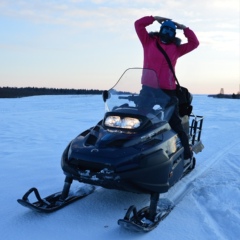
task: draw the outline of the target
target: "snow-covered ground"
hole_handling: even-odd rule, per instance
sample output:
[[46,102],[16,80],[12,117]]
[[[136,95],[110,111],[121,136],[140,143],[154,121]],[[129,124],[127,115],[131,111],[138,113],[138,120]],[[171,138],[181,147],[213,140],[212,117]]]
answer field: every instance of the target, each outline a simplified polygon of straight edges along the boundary
[[[120,239],[158,239],[221,240],[239,240],[240,229],[240,101],[228,99],[215,99],[202,95],[195,95],[194,100],[194,113],[205,117],[203,128],[202,139],[205,149],[197,155],[197,165],[193,172],[172,188],[164,196],[176,202],[176,206],[171,213],[156,229],[149,233],[140,233],[128,231],[118,226],[117,220],[123,217],[128,207],[133,204],[140,208],[148,204],[149,196],[99,188],[95,193],[65,208],[51,214],[42,214],[31,211],[18,204],[16,200],[21,197],[28,189],[34,186],[38,188],[43,197],[62,189],[64,178],[60,164],[61,155],[69,141],[84,130],[96,124],[102,117],[104,113],[104,105],[100,96],[40,96],[15,99],[0,99],[0,157],[1,161],[0,174],[0,217],[0,238],[5,240],[52,239],[89,239],[93,240]],[[75,188],[82,183],[74,183]]]

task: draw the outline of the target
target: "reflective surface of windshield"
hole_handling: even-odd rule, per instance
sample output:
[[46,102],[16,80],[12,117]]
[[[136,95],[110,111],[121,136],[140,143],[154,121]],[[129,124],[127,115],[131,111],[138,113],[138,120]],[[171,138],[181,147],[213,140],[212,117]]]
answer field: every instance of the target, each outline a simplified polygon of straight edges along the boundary
[[167,121],[169,120],[174,108],[173,100],[167,95],[158,87],[158,83],[156,74],[153,70],[149,69],[135,68],[130,68],[125,71],[115,85],[108,91],[110,96],[107,101],[108,109],[110,111],[116,111],[116,109],[120,107],[124,107],[126,111],[131,110],[135,111],[138,114],[146,116],[149,118],[155,118],[156,116],[162,120]]

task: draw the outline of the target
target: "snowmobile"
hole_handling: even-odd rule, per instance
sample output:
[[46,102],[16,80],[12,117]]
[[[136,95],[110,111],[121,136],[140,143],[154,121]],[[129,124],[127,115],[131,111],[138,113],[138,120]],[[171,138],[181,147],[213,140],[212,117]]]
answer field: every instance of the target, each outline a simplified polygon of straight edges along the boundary
[[[105,106],[105,113],[103,119],[94,126],[81,133],[69,143],[62,155],[61,165],[65,178],[63,190],[42,199],[36,188],[30,188],[18,202],[28,208],[42,212],[51,212],[59,209],[94,192],[95,186],[100,186],[107,189],[113,189],[150,195],[150,205],[138,211],[134,205],[129,207],[123,219],[118,219],[118,224],[126,228],[145,232],[154,229],[162,219],[166,217],[174,207],[174,203],[160,204],[160,194],[166,192],[177,182],[194,169],[196,161],[194,155],[186,164],[183,158],[183,147],[177,134],[171,128],[168,122],[178,102],[175,97],[170,97],[158,88],[158,78],[152,69],[128,68],[121,76],[115,85],[109,90],[103,91],[103,99]],[[189,138],[189,142],[193,152],[196,154],[202,151],[203,147],[201,140],[203,117],[191,114],[182,117],[182,124]],[[152,87],[158,89],[158,96],[147,97],[141,94],[142,84],[147,83]],[[72,193],[70,189],[73,180],[85,183],[78,192]],[[35,193],[37,201],[32,203],[29,199],[30,193]]]

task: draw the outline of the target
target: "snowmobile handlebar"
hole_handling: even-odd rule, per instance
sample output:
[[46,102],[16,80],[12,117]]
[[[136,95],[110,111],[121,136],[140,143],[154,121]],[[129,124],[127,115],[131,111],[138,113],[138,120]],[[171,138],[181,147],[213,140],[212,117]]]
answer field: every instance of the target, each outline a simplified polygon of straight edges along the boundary
[[126,99],[130,101],[134,101],[132,102],[136,101],[137,98],[138,100],[139,96],[132,95],[130,96],[120,96],[117,98],[122,99]]

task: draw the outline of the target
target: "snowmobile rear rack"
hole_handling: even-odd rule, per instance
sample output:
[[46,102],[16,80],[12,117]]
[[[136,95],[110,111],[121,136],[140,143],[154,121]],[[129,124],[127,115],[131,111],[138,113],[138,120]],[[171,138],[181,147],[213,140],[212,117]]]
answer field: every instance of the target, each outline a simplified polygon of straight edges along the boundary
[[190,115],[191,125],[189,128],[191,139],[191,144],[194,145],[195,145],[196,142],[200,142],[202,129],[203,121],[203,116],[200,116]]

